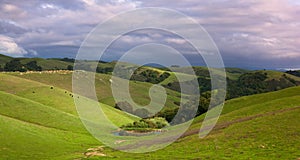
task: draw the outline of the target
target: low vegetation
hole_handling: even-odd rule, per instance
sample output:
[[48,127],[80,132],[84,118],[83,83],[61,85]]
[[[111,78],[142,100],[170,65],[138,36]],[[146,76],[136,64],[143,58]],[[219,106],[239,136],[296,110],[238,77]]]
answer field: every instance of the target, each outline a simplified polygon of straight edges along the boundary
[[156,129],[161,129],[165,127],[169,126],[169,124],[164,118],[160,117],[155,117],[153,118],[141,119],[141,120],[121,126],[121,130],[122,129],[129,131],[144,132],[154,131]]

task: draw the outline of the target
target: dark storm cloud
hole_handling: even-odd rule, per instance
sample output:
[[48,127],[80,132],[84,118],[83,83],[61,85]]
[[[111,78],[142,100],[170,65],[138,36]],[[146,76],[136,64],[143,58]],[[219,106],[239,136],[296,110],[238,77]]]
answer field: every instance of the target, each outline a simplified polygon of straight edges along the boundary
[[[271,0],[267,1],[243,0],[214,0],[210,1],[188,0],[146,0],[142,1],[126,0],[74,0],[70,1],[54,0],[50,1],[42,0],[29,0],[25,1],[13,0],[0,0],[0,32],[1,36],[0,43],[1,53],[21,56],[32,53],[38,54],[45,57],[59,57],[75,55],[79,46],[87,34],[99,23],[114,15],[124,11],[142,7],[163,7],[175,9],[187,15],[192,17],[205,27],[216,43],[220,50],[225,62],[229,66],[250,66],[254,65],[261,66],[289,66],[300,67],[296,62],[300,57],[300,33],[297,28],[300,28],[299,18],[300,12],[300,7],[296,0]],[[185,41],[179,38],[167,36],[161,33],[144,34],[140,33],[138,34],[128,35],[123,38],[116,51],[121,53],[129,43],[146,42],[151,42],[157,39],[173,44],[184,47]],[[186,51],[189,57],[193,57],[193,52]]]
[[23,34],[28,31],[28,30],[22,27],[17,25],[13,22],[8,20],[0,20],[0,34],[2,34],[11,35],[11,36]]

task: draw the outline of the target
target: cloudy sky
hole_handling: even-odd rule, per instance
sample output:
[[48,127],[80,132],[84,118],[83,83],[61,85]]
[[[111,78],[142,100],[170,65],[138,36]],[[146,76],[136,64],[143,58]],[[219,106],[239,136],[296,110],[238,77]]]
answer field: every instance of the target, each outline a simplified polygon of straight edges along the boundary
[[[0,0],[0,54],[4,54],[16,57],[24,56],[25,57],[75,57],[82,42],[90,31],[98,24],[117,14],[134,9],[146,7],[161,7],[174,9],[187,15],[193,18],[207,30],[217,45],[224,60],[225,65],[229,67],[262,68],[300,68],[300,0],[214,0],[210,1],[194,0],[142,0],[138,1],[132,0],[74,0],[70,1],[58,0],[47,1],[45,0],[28,0],[24,1],[14,0]],[[130,35],[124,35],[118,45],[116,53],[122,51],[122,46],[139,42],[151,42],[155,39],[159,39],[179,47],[184,41],[177,37],[173,37],[163,33],[150,33],[154,31],[139,31]],[[107,57],[109,61],[114,59],[113,49]],[[193,53],[186,51],[187,57],[194,57]]]

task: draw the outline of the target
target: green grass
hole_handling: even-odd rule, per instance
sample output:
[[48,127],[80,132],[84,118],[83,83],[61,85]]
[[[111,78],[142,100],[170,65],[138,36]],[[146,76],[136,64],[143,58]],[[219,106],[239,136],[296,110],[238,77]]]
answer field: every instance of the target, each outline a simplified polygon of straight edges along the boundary
[[1,68],[4,68],[5,64],[11,60],[13,59],[11,57],[0,54],[0,62]]
[[[65,90],[55,87],[51,88],[51,86],[30,80],[20,78],[5,74],[0,74],[1,83],[0,88],[0,147],[0,159],[73,159],[77,157],[83,157],[82,155],[88,148],[102,145],[92,137],[87,131],[80,120],[77,114],[73,99],[69,94],[70,92],[65,93]],[[119,126],[138,120],[138,118],[117,110],[110,106],[104,104],[100,104],[103,111],[110,121]],[[81,97],[80,98],[88,102],[92,102],[92,100]]]
[[[22,98],[36,102],[40,105],[42,105],[68,113],[73,115],[77,115],[77,111],[74,103],[73,93],[62,89],[37,82],[5,74],[0,74],[1,83],[0,90],[9,93],[16,95],[14,98]],[[117,125],[121,125],[119,120],[123,120],[122,124],[129,123],[138,119],[134,117],[119,111],[115,109],[110,106],[104,104],[100,104],[106,114],[111,115],[110,117],[115,122],[117,122]],[[76,99],[77,98],[84,98],[82,97],[74,95]],[[7,106],[13,102],[7,101]],[[119,116],[121,117],[119,119],[115,118]],[[31,106],[30,104],[25,106]],[[3,98],[3,102],[5,102],[4,100]]]
[[[185,137],[179,139],[174,143],[161,150],[153,152],[141,154],[134,154],[117,151],[106,147],[103,152],[108,156],[104,157],[93,157],[89,159],[296,159],[300,157],[300,122],[299,120],[300,108],[294,108],[300,105],[300,87],[293,87],[278,91],[243,97],[230,100],[226,102],[221,116],[215,128],[208,136],[203,139],[198,138],[198,131],[201,125],[205,115],[197,117],[190,128],[187,132]],[[78,117],[73,99],[69,94],[71,88],[70,83],[71,78],[69,74],[42,74],[36,73],[20,75],[19,73],[1,74],[0,80],[0,159],[69,159],[84,158],[83,154],[87,149],[92,147],[101,146],[102,144],[96,140],[86,131]],[[104,104],[100,104],[107,116],[116,124],[123,124],[138,119]],[[151,84],[136,82],[138,83],[131,82],[133,95],[145,95],[144,99],[141,103],[146,103],[147,94],[147,89]],[[108,86],[110,77],[106,75],[97,74],[96,81],[98,87],[104,89],[101,94],[109,94],[109,90]],[[102,99],[110,103],[112,97],[108,96]],[[172,92],[168,92],[173,99],[177,94]],[[86,98],[80,97],[83,100],[94,103]],[[53,89],[49,88],[54,85]]]
[[284,74],[289,78],[293,79],[297,81],[300,81],[300,77],[295,76],[287,73],[276,71],[261,71],[268,74],[268,78],[267,80],[275,79],[277,80],[281,78]]
[[28,99],[23,98],[13,95],[2,92],[0,92],[0,105],[1,109],[0,114],[3,115],[31,123],[52,128],[55,128],[63,130],[69,130],[73,132],[81,132],[85,131],[84,127],[81,124],[79,118],[73,115],[62,112],[59,110],[41,104]]
[[[72,91],[72,73],[61,74],[55,73],[48,73],[44,72],[42,73],[30,73],[26,74],[14,73],[8,73],[11,75],[26,79],[43,83],[49,85],[58,87],[64,89],[68,91]],[[112,106],[116,105],[112,95],[110,80],[111,76],[104,74],[96,74],[95,78],[95,82],[96,86],[95,87],[97,96],[99,101],[108,105]],[[134,102],[140,105],[144,106],[150,104],[149,90],[153,84],[144,82],[136,82],[130,81],[130,89],[131,97],[133,98]],[[168,89],[166,89],[168,96],[166,104],[166,107],[173,108],[178,107],[174,103],[175,101],[178,102],[180,101],[180,95],[178,92]]]
[[11,160],[22,159],[26,160],[39,159],[73,159],[82,157],[82,153],[92,146],[97,146],[101,144],[88,134],[81,134],[69,131],[65,131],[53,128],[49,128],[44,126],[39,125],[0,115],[0,137],[1,141],[0,146],[0,159]]
[[[203,139],[199,139],[197,131],[196,133],[181,139],[162,150],[145,154],[131,154],[107,149],[107,154],[119,157],[130,157],[127,159],[166,159],[172,157],[172,159],[250,159],[254,158],[259,159],[296,159],[300,157],[299,148],[300,150],[300,122],[299,120],[300,108],[294,109],[293,108],[300,105],[300,87],[294,87],[280,91],[239,98],[228,101],[225,106],[221,116],[214,130],[208,136]],[[187,133],[194,130],[198,131],[205,114],[197,117]]]

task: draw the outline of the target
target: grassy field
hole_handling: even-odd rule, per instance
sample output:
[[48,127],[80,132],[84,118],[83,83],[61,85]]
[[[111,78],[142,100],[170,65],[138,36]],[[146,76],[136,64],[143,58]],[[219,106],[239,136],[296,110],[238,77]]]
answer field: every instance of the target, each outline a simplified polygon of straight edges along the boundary
[[[50,73],[52,72],[34,73],[23,74],[17,73],[8,73],[11,75],[26,79],[43,83],[48,85],[55,86],[70,91],[72,90],[72,73],[67,71],[63,71],[60,73]],[[98,99],[102,103],[112,106],[114,106],[115,102],[112,95],[110,80],[111,76],[106,74],[96,74],[95,79],[95,84],[96,84],[95,88]],[[132,99],[133,97],[134,102],[140,105],[147,105],[150,103],[149,90],[153,84],[150,83],[134,81],[130,81],[130,92]],[[172,90],[166,89],[167,94],[168,98],[167,99],[166,106],[170,108],[174,108],[178,106],[173,102],[180,102],[180,94],[177,92]]]
[[[198,134],[199,128],[205,115],[200,116],[195,119],[192,125],[182,138],[162,150],[145,154],[131,154],[107,149],[106,154],[113,156],[117,156],[117,158],[126,157],[129,159],[167,159],[171,157],[174,159],[251,159],[255,157],[255,159],[296,159],[300,157],[300,124],[299,120],[300,108],[300,94],[299,96],[300,87],[295,87],[280,91],[264,94],[249,96],[231,100],[226,103],[220,119],[212,132],[208,136],[203,139],[199,139]],[[93,159],[103,159],[98,157]]]
[[5,64],[11,60],[12,60],[12,58],[4,55],[0,54],[0,64],[2,68],[6,65]]
[[[71,91],[71,73],[34,73],[21,75],[20,73],[0,73],[0,79],[0,159],[114,159],[254,159],[295,159],[300,158],[300,123],[299,119],[300,109],[300,87],[295,87],[273,92],[243,97],[230,100],[226,102],[221,116],[213,131],[203,139],[199,139],[198,132],[205,115],[201,115],[195,119],[192,125],[184,135],[174,143],[163,149],[154,152],[141,154],[133,154],[117,151],[103,146],[100,153],[106,156],[96,156],[87,158],[84,154],[89,148],[94,148],[103,145],[88,133],[82,124],[77,114]],[[137,120],[137,118],[125,113],[116,110],[110,106],[102,104],[102,108],[110,120],[118,126]],[[110,76],[98,74],[96,82],[99,88],[99,92],[104,92],[109,95],[110,90],[105,88],[109,83]],[[147,90],[151,84],[139,82],[136,83],[132,82],[134,95],[143,94],[146,96]],[[176,100],[177,93],[168,91],[171,99]],[[110,103],[108,95],[104,100]]]
[[[0,137],[1,141],[0,146],[0,159],[72,159],[78,157],[82,157],[82,155],[88,148],[101,145],[85,129],[77,114],[73,99],[70,95],[71,93],[57,87],[53,87],[42,83],[20,78],[5,74],[0,74],[1,83],[0,88]],[[138,120],[138,118],[122,112],[104,104],[100,105],[108,118],[115,124],[119,126]]]

